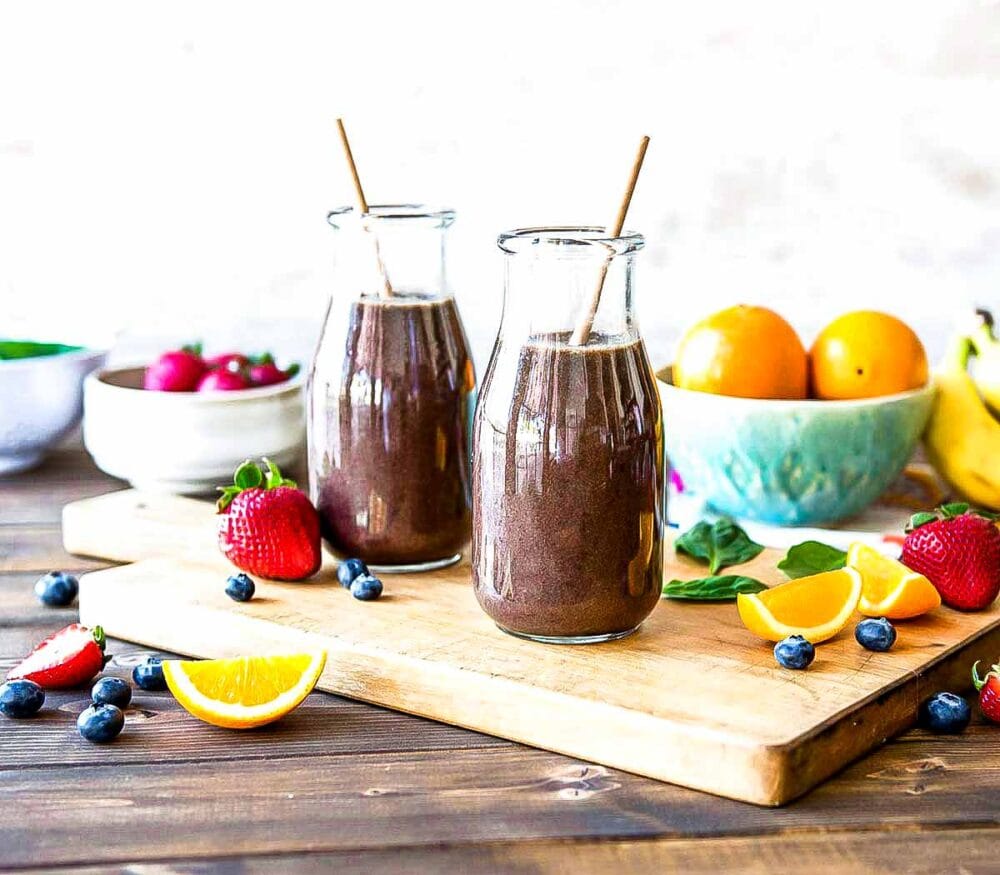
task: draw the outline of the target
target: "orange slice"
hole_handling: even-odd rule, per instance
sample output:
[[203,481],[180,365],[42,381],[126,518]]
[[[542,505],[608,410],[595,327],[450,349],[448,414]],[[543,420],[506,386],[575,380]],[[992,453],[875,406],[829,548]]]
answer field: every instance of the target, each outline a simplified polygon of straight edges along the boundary
[[163,665],[164,675],[169,688],[179,703],[192,715],[211,724],[227,728],[247,729],[273,722],[297,707],[315,686],[325,665],[326,653],[262,656],[200,661],[165,661]]
[[849,547],[847,565],[861,573],[863,583],[862,594],[858,607],[861,614],[872,617],[886,617],[890,619],[905,619],[919,616],[940,606],[941,598],[938,592],[925,576],[912,571],[900,562],[885,556],[866,544],[856,542]]
[[862,593],[862,579],[859,573],[850,567],[789,581],[756,594],[738,594],[737,605],[741,621],[751,632],[767,640],[779,641],[791,635],[801,635],[814,644],[827,640],[844,628],[854,612]]

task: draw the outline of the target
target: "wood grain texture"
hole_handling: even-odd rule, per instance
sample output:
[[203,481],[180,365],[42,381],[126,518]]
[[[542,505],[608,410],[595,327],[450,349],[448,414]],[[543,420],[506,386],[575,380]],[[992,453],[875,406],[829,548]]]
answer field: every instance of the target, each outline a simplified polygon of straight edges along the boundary
[[[993,875],[997,870],[993,847],[1000,837],[1000,830],[987,828],[967,830],[902,830],[890,833],[862,831],[817,834],[756,837],[642,840],[497,842],[449,845],[437,847],[375,848],[352,851],[304,853],[227,858],[212,861],[174,860],[155,871],[161,875],[207,875],[213,873],[337,873],[344,875],[467,875],[471,872],[517,873],[521,875],[602,875],[606,873],[663,873],[667,875],[776,875],[794,861],[794,870],[817,875],[884,875],[888,868],[911,875]],[[139,867],[134,862],[123,866],[79,869],[80,875],[114,872],[134,874]]]
[[[202,658],[291,649],[325,649],[329,657],[320,688],[698,789],[766,805],[784,804],[913,722],[920,701],[939,687],[967,688],[970,664],[1000,652],[1000,606],[974,615],[942,610],[905,624],[891,654],[875,654],[859,648],[848,630],[824,646],[810,671],[795,674],[776,667],[769,644],[758,641],[741,626],[734,606],[663,602],[638,633],[625,640],[592,647],[554,647],[521,641],[499,632],[480,610],[471,592],[468,564],[421,575],[387,577],[387,594],[376,604],[359,603],[335,583],[329,561],[315,581],[304,584],[259,583],[255,600],[236,605],[222,593],[226,563],[211,544],[216,523],[210,504],[126,491],[66,507],[63,533],[68,549],[122,560],[139,559],[187,544],[188,561],[153,559],[88,575],[82,579],[81,615],[85,624],[101,624],[113,635]],[[779,554],[767,551],[740,571],[773,584],[783,579],[774,567]],[[689,560],[669,556],[666,575],[691,578],[704,572]]]
[[0,843],[8,865],[54,865],[86,859],[94,863],[384,848],[585,838],[624,839],[769,836],[793,838],[810,831],[886,831],[956,827],[997,828],[1000,823],[995,797],[1000,765],[990,728],[966,736],[960,753],[949,740],[916,737],[890,745],[788,808],[777,811],[738,803],[555,755],[514,746],[502,748],[333,755],[224,761],[96,765],[0,770]]

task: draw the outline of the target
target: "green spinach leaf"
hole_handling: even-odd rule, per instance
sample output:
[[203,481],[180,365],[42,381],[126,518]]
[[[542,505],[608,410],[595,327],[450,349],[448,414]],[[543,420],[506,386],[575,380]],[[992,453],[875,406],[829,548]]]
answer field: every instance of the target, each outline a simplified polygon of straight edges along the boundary
[[751,540],[744,530],[730,520],[722,519],[710,524],[703,520],[677,538],[674,546],[677,551],[709,564],[710,574],[714,575],[723,568],[748,562],[761,553],[764,547]]
[[703,601],[719,601],[735,599],[738,593],[756,593],[768,588],[762,583],[752,578],[736,575],[716,576],[686,581],[673,580],[663,586],[662,595],[667,598],[682,600]]
[[790,578],[795,579],[816,574],[839,569],[845,566],[847,556],[846,552],[832,546],[813,540],[809,540],[794,546],[790,548],[785,558],[780,561],[777,566],[782,571]]

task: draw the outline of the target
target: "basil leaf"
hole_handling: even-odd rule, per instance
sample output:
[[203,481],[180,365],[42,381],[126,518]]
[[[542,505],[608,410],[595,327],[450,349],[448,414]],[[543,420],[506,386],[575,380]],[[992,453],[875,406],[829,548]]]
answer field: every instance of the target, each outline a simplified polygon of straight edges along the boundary
[[767,589],[766,585],[750,577],[735,575],[725,575],[684,581],[680,580],[673,580],[663,586],[662,595],[667,598],[681,600],[704,601],[719,601],[735,599],[738,593],[756,593]]
[[794,579],[843,568],[846,563],[847,556],[846,552],[829,545],[813,540],[809,540],[794,546],[790,548],[785,558],[780,561],[777,566],[782,571],[790,578]]
[[765,547],[751,540],[745,531],[730,520],[722,519],[712,524],[702,521],[676,539],[674,546],[676,551],[685,554],[708,564],[710,573],[714,575],[724,567],[741,564],[751,560],[761,553]]

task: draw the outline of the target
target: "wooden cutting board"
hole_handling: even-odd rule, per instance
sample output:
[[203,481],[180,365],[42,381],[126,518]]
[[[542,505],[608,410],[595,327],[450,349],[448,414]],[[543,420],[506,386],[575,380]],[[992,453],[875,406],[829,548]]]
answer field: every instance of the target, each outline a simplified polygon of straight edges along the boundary
[[[337,584],[329,558],[315,582],[292,584],[258,582],[257,597],[237,604],[223,593],[231,567],[215,548],[214,508],[204,501],[126,491],[67,505],[63,520],[65,547],[71,552],[136,564],[86,574],[81,581],[81,621],[104,626],[110,635],[174,652],[205,658],[318,648],[329,652],[321,689],[659,779],[758,804],[779,805],[797,797],[914,721],[920,701],[939,689],[966,690],[971,664],[1000,654],[1000,604],[982,613],[963,614],[945,609],[899,626],[899,642],[889,654],[866,652],[852,638],[853,623],[833,641],[819,647],[815,664],[806,672],[785,671],[775,664],[770,646],[742,628],[734,604],[694,604],[663,600],[638,633],[622,641],[590,646],[552,646],[523,641],[500,632],[480,610],[472,592],[468,562],[438,572],[384,576],[386,593],[378,602],[360,603]],[[773,584],[784,578],[774,567],[780,554],[770,550],[739,570]],[[698,578],[704,569],[669,553],[667,575]]]

